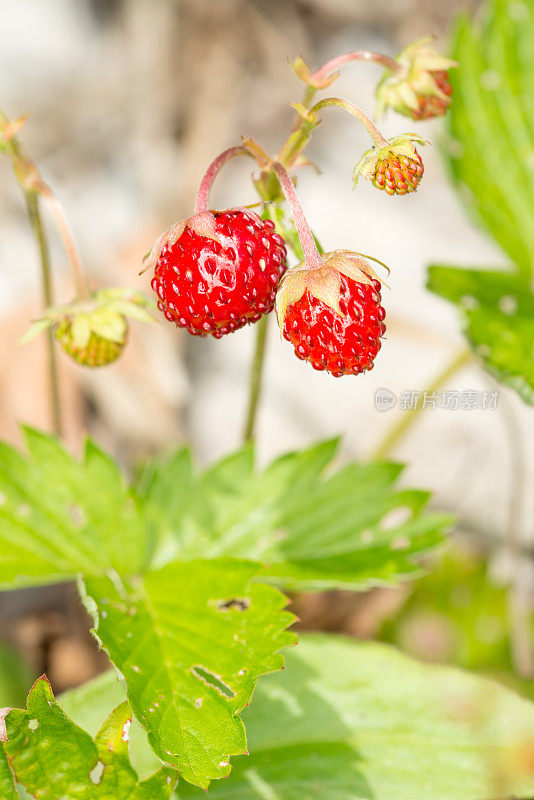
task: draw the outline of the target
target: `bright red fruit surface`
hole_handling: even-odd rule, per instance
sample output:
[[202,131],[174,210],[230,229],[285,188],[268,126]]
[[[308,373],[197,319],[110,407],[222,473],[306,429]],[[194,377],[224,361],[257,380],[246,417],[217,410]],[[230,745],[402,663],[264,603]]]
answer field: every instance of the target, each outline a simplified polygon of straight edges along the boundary
[[371,285],[357,282],[341,273],[341,288],[339,304],[343,317],[306,290],[301,298],[290,306],[285,316],[283,330],[284,337],[293,344],[297,357],[310,362],[315,369],[328,371],[335,377],[359,373],[372,369],[374,360],[381,346],[380,338],[385,331],[385,312],[381,305],[381,283],[374,279]]
[[278,284],[286,269],[286,250],[283,240],[274,230],[274,224],[247,210],[239,209],[213,213],[216,219],[216,233],[221,243],[196,233],[187,227],[173,247],[165,246],[156,265],[152,286],[159,298],[158,306],[168,320],[196,335],[220,337],[258,320],[273,309]]

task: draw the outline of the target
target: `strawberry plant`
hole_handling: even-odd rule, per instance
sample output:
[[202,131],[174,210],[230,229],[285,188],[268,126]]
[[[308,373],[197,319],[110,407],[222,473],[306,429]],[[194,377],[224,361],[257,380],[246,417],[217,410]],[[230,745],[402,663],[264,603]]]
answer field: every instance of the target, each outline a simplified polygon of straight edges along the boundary
[[[25,450],[0,443],[0,588],[4,591],[74,580],[93,623],[94,643],[108,655],[110,671],[57,699],[44,675],[30,688],[26,707],[0,710],[0,787],[6,800],[33,797],[43,800],[161,800],[199,796],[199,787],[219,798],[293,800],[322,798],[470,800],[509,795],[526,798],[534,792],[531,764],[534,712],[533,705],[490,680],[453,669],[424,666],[388,647],[325,635],[296,635],[287,592],[367,589],[407,581],[422,573],[422,557],[442,543],[452,517],[427,510],[428,492],[398,486],[402,466],[387,460],[338,464],[334,440],[281,456],[260,470],[253,442],[269,313],[275,309],[281,333],[314,368],[348,380],[373,367],[386,328],[382,282],[365,255],[340,248],[325,252],[309,226],[295,191],[297,170],[309,164],[304,150],[327,108],[340,108],[364,124],[374,143],[353,171],[387,194],[402,196],[419,188],[423,174],[420,135],[406,132],[387,141],[369,117],[350,101],[333,96],[314,102],[316,93],[329,88],[346,62],[373,61],[386,70],[377,90],[377,102],[415,120],[444,115],[452,101],[449,70],[456,65],[424,38],[393,58],[366,50],[343,54],[314,71],[300,58],[291,65],[305,87],[289,137],[274,156],[250,138],[218,155],[202,177],[193,214],[161,234],[144,260],[161,319],[200,337],[220,338],[253,323],[258,334],[242,448],[201,471],[188,447],[127,472],[91,438],[79,460],[70,454],[58,436],[25,427]],[[47,334],[49,343],[51,406],[56,434],[62,429],[54,351],[57,342],[83,369],[108,366],[122,355],[131,319],[150,323],[158,312],[138,290],[90,288],[61,207],[19,141],[24,120],[1,117],[0,149],[10,158],[24,194],[40,251],[46,307],[27,335]],[[253,159],[258,202],[247,208],[210,209],[209,190],[220,170],[237,155]],[[75,296],[69,305],[55,305],[50,290],[50,263],[40,214],[42,202],[50,204],[72,266]]]

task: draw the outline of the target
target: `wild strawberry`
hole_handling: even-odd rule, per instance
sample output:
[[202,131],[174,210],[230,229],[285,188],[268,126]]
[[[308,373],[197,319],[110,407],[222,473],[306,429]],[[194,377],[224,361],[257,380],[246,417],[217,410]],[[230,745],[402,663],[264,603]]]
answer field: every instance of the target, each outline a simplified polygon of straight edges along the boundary
[[119,357],[126,343],[128,334],[128,317],[149,322],[154,320],[148,310],[149,303],[142,293],[120,288],[112,288],[94,292],[88,299],[68,305],[48,308],[42,319],[36,321],[20,342],[26,342],[50,327],[55,338],[61,345],[66,353],[78,363],[90,367],[100,367],[111,363]]
[[258,320],[273,309],[278,284],[286,269],[286,249],[282,238],[275,232],[273,223],[248,210],[240,208],[223,211],[204,211],[176,224],[157,241],[149,257],[147,267],[154,267],[154,275],[151,284],[158,297],[158,306],[168,320],[196,335],[220,337]]
[[281,283],[276,302],[278,320],[284,338],[291,342],[298,358],[309,361],[316,370],[326,370],[336,377],[360,373],[373,368],[373,363],[381,346],[380,338],[385,332],[385,312],[381,304],[381,284],[368,262],[357,254],[346,251],[336,251],[323,255],[323,266],[317,269],[308,269],[301,265],[287,272]]
[[377,104],[376,115],[379,116],[388,107],[415,120],[427,119],[445,114],[451,102],[452,88],[448,79],[448,69],[457,65],[455,61],[445,57],[431,45],[433,37],[424,37],[403,50],[396,56],[397,69],[386,71],[376,90]]
[[412,192],[417,188],[424,172],[424,168],[422,160],[413,143],[426,144],[426,140],[414,134],[404,134],[389,141],[382,147],[375,147],[366,152],[354,170],[354,183],[356,183],[360,175],[370,180],[373,185],[391,195],[395,194],[402,195]]
[[[119,357],[126,343],[127,326],[125,326],[120,340],[116,341],[105,338],[91,331],[87,340],[83,337],[83,344],[80,343],[79,338],[76,334],[76,329],[72,330],[74,322],[69,319],[63,319],[54,330],[54,337],[62,346],[65,352],[69,355],[80,365],[91,367],[100,367],[111,363]],[[119,326],[123,327],[123,320],[120,320]]]

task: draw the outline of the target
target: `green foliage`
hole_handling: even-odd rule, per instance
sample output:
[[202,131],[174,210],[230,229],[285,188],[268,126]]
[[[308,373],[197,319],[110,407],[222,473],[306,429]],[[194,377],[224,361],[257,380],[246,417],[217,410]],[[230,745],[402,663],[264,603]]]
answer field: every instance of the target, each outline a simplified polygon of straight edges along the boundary
[[2,745],[0,743],[0,789],[2,800],[19,800],[20,797],[15,788],[14,779],[8,765],[7,759]]
[[394,485],[403,467],[394,463],[350,464],[327,476],[337,444],[334,440],[277,459],[263,472],[255,470],[253,449],[246,447],[199,475],[194,473],[188,452],[180,451],[163,464],[149,466],[138,486],[128,486],[115,462],[89,441],[81,464],[71,457],[54,438],[27,428],[29,458],[7,444],[0,444],[0,546],[0,586],[6,588],[72,579],[78,575],[103,578],[113,572],[127,578],[176,560],[211,559],[227,556],[267,563],[265,578],[293,588],[333,588],[340,585],[359,588],[412,575],[416,569],[414,559],[441,541],[443,529],[452,521],[450,516],[424,513],[428,493],[416,490],[395,490]]
[[526,403],[534,404],[534,297],[529,286],[522,276],[511,272],[453,268],[444,266],[431,266],[429,270],[428,287],[434,292],[456,304],[460,312],[464,331],[478,359],[499,381],[515,389]]
[[[149,471],[141,482],[145,500],[167,543],[174,540],[175,556],[182,559],[228,556],[258,560],[268,564],[264,571],[266,578],[287,588],[320,590],[339,587],[362,589],[372,584],[392,582],[415,573],[418,569],[413,559],[441,542],[443,529],[453,521],[449,515],[424,513],[429,494],[416,490],[396,490],[394,485],[402,470],[402,465],[384,462],[371,464],[352,463],[332,473],[324,474],[332,462],[338,442],[327,441],[303,451],[288,454],[276,460],[262,472],[255,470],[252,448],[246,448],[230,456],[197,477],[192,475],[190,461],[184,453]],[[183,519],[181,527],[173,525],[180,508]],[[169,488],[173,486],[179,487],[177,500]]]
[[456,25],[452,55],[460,66],[450,72],[454,98],[449,112],[449,139],[445,149],[451,174],[468,207],[513,261],[510,271],[462,270],[451,267],[430,268],[429,288],[458,305],[466,335],[482,365],[500,381],[514,388],[527,403],[534,404],[534,326],[532,314],[534,307],[531,278],[534,268],[534,67],[534,4],[520,0],[486,0],[480,25],[461,15]]
[[[534,775],[529,771],[527,754],[534,743],[534,705],[494,682],[453,668],[421,664],[385,645],[322,635],[303,636],[297,648],[287,654],[287,669],[265,679],[258,687],[254,703],[245,713],[251,757],[237,759],[229,779],[212,785],[209,793],[219,800],[262,800],[267,797],[295,800],[433,800],[492,800],[500,796],[531,797],[534,792]],[[98,727],[94,707],[109,710],[124,698],[124,688],[111,673],[61,698],[64,709],[91,732]],[[132,758],[141,774],[154,770],[156,763],[138,728],[132,737]],[[182,783],[177,790],[180,800],[201,796],[198,791]]]
[[285,630],[294,617],[283,610],[287,599],[273,587],[251,582],[258,574],[258,564],[222,558],[211,561],[176,562],[146,575],[143,580],[119,586],[109,578],[88,580],[89,604],[98,623],[98,636],[113,662],[126,677],[129,699],[136,716],[146,728],[152,747],[162,760],[178,768],[183,778],[205,788],[211,779],[226,776],[230,771],[229,756],[246,752],[245,730],[239,714],[251,699],[258,676],[283,667],[283,658],[277,651],[297,638]]
[[[46,678],[41,678],[34,686],[28,697],[27,710],[14,709],[7,714],[6,723],[8,741],[4,743],[3,749],[18,784],[30,794],[43,800],[114,800],[164,800],[171,797],[177,778],[175,770],[161,768],[146,781],[140,782],[130,763],[129,754],[129,732],[131,713],[127,703],[120,704],[104,723],[94,739],[69,719],[56,702]],[[4,767],[0,766],[0,787],[3,779],[7,789],[10,781]],[[4,759],[0,759],[0,765],[6,765]]]
[[284,665],[278,650],[296,638],[284,631],[293,618],[283,609],[287,600],[270,583],[293,588],[327,589],[342,586],[358,589],[418,574],[415,559],[438,544],[451,517],[423,512],[428,493],[393,487],[402,467],[392,463],[351,464],[327,475],[337,444],[331,441],[278,459],[263,471],[255,470],[253,449],[246,447],[200,474],[193,470],[189,453],[181,450],[164,463],[149,466],[137,484],[129,486],[114,461],[89,441],[80,464],[52,437],[27,429],[29,457],[6,445],[0,446],[0,584],[3,588],[77,578],[94,617],[99,641],[128,682],[128,699],[135,714],[146,728],[151,745],[162,760],[178,768],[186,779],[202,786],[229,773],[229,757],[246,751],[245,733],[239,714],[251,699],[258,676]]
[[92,442],[88,441],[81,464],[72,458],[55,438],[27,427],[25,433],[29,454],[28,458],[4,442],[0,442],[0,587],[7,588],[73,579],[80,573],[87,575],[103,575],[110,571],[129,574],[142,568],[148,549],[149,533],[143,524],[135,496],[126,483],[117,465]]
[[448,149],[448,159],[452,173],[468,205],[476,214],[525,277],[530,275],[534,267],[534,164],[532,156],[534,149],[534,4],[520,0],[487,0],[480,26],[465,16],[458,18],[451,55],[459,62],[459,68],[452,70],[453,100],[448,116],[451,139]]

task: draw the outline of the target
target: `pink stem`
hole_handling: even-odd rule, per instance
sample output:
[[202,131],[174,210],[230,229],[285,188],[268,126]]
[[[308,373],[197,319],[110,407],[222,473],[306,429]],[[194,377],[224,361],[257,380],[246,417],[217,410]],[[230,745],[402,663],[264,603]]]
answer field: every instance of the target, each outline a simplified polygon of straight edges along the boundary
[[314,73],[310,76],[312,81],[320,81],[326,78],[330,72],[332,72],[345,63],[352,61],[369,61],[377,63],[392,71],[399,71],[401,68],[397,61],[387,55],[366,50],[356,51],[343,54],[327,62]]
[[209,195],[211,188],[216,176],[224,165],[233,158],[239,155],[250,155],[249,151],[243,146],[235,146],[224,151],[212,161],[201,181],[198,191],[195,203],[195,213],[199,213],[207,210]]
[[88,299],[91,295],[87,279],[83,270],[76,245],[64,212],[61,204],[52,191],[47,185],[39,181],[37,185],[38,190],[43,197],[48,201],[49,207],[54,218],[66,253],[70,264],[77,293],[79,299]]
[[359,107],[347,100],[340,98],[327,98],[316,103],[310,111],[310,113],[317,112],[324,107],[331,106],[335,106],[341,108],[346,111],[361,122],[366,128],[378,148],[385,147],[388,143],[381,133],[371,120]]
[[316,245],[314,238],[294,189],[293,184],[285,168],[280,163],[276,162],[273,165],[273,169],[277,176],[290,209],[291,213],[303,251],[305,264],[308,269],[315,269],[322,268],[324,264]]

